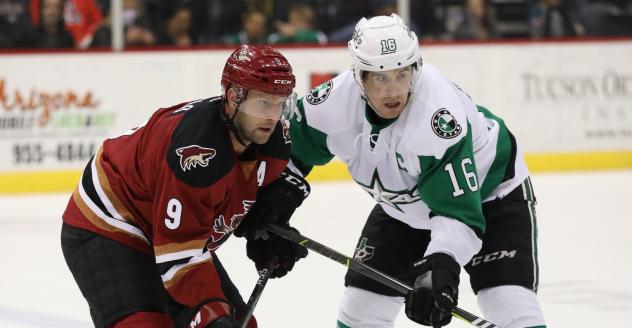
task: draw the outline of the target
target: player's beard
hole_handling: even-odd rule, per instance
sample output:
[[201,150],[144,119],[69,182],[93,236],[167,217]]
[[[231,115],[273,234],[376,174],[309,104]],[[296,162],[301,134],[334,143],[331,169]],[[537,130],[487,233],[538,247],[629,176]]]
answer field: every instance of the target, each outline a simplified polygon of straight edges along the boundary
[[[257,144],[263,144],[267,143],[276,125],[276,121],[272,120],[259,118],[246,114],[242,112],[238,112],[234,119],[234,124],[242,139],[246,143],[253,142]],[[259,128],[266,128],[270,126],[270,131],[265,131]]]

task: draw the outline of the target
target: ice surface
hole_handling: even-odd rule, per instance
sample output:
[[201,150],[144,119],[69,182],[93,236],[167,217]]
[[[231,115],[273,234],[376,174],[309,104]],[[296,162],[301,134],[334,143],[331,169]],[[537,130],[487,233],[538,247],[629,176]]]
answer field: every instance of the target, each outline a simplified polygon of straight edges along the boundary
[[[629,327],[629,315],[632,311],[632,258],[629,253],[632,249],[632,170],[593,173],[537,174],[532,178],[538,205],[540,272],[540,297],[549,327]],[[61,216],[70,193],[66,194],[0,197],[0,327],[91,327],[89,311],[63,259],[59,238]],[[261,327],[334,327],[336,318],[337,305],[343,290],[344,267],[313,252],[285,278],[269,282],[255,312]],[[350,182],[314,184],[312,194],[295,215],[292,222],[305,235],[346,254],[351,255],[364,222],[373,205],[372,199],[359,187]],[[257,278],[254,266],[245,256],[245,243],[242,239],[232,238],[217,251],[233,280],[247,299]],[[462,277],[460,307],[474,313],[480,314],[465,273]],[[418,327],[401,312],[395,327]],[[469,327],[464,323],[454,320],[450,327]]]

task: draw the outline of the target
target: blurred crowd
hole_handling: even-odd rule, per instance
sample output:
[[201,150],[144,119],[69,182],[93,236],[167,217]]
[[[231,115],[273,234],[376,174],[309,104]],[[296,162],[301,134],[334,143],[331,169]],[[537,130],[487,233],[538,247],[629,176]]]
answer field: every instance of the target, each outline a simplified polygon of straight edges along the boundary
[[[347,42],[351,37],[355,23],[362,17],[389,14],[398,10],[397,0],[155,0],[122,0],[125,47],[163,46],[186,47],[198,45],[273,44],[337,44]],[[591,37],[632,35],[632,0],[410,0],[411,26],[423,40],[476,40],[520,38]],[[0,48],[86,48],[111,47],[111,29],[110,0],[0,0]]]

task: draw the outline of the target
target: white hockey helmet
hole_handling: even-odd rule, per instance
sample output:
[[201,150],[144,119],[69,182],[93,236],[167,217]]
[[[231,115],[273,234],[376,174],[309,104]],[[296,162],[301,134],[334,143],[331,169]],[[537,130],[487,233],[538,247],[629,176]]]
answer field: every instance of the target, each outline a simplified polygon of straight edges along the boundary
[[352,67],[355,78],[364,92],[364,86],[362,80],[362,71],[387,71],[405,67],[417,63],[417,70],[421,65],[421,59],[419,47],[419,42],[415,33],[408,28],[400,17],[396,13],[389,16],[376,16],[369,19],[363,18],[356,24],[352,38],[348,43],[348,47],[352,61]]

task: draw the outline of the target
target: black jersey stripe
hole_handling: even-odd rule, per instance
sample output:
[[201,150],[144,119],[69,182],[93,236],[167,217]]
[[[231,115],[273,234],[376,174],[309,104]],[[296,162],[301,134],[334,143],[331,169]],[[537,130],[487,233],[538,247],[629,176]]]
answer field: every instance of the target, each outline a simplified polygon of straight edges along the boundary
[[100,198],[93,183],[92,174],[92,169],[91,171],[92,164],[96,157],[92,157],[86,166],[84,170],[81,183],[85,192],[90,199],[103,213],[109,217],[114,218],[112,214],[109,212]]
[[188,262],[192,257],[188,257],[180,259],[162,263],[157,263],[157,265],[158,271],[161,276],[163,275],[172,267],[179,264],[184,264]]
[[513,179],[515,176],[515,165],[517,153],[517,145],[516,140],[512,133],[508,130],[507,131],[511,144],[511,151],[509,160],[505,169],[504,177],[503,178],[503,182],[506,181]]

